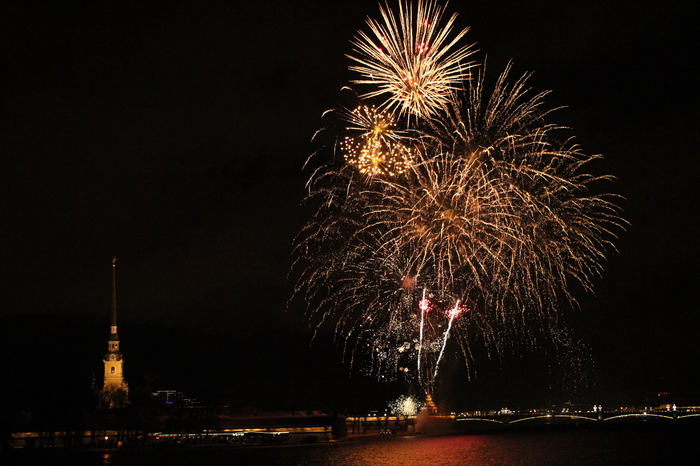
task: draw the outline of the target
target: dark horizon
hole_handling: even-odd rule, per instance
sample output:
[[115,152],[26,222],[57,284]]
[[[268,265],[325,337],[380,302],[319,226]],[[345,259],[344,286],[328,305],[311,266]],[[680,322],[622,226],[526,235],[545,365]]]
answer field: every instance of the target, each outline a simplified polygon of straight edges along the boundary
[[[129,1],[110,4],[8,4],[1,7],[3,22],[3,152],[0,332],[7,400],[40,398],[50,386],[56,401],[77,392],[94,373],[100,378],[109,329],[112,257],[117,255],[117,303],[125,376],[131,386],[181,390],[191,397],[251,399],[250,405],[349,410],[388,401],[407,389],[363,377],[345,361],[326,328],[315,341],[298,301],[287,306],[293,287],[288,277],[293,239],[307,217],[301,203],[309,171],[301,168],[314,147],[309,139],[322,124],[321,113],[339,104],[347,79],[351,38],[378,12],[376,1],[298,4],[269,0],[243,5],[184,1],[178,3]],[[628,227],[619,238],[593,294],[576,294],[581,308],[566,313],[571,329],[592,348],[594,385],[581,399],[597,403],[639,403],[663,392],[700,403],[700,347],[694,343],[700,322],[692,294],[698,278],[698,264],[695,124],[699,119],[692,66],[696,45],[689,12],[673,2],[661,6],[645,3],[617,4],[594,0],[569,5],[548,1],[529,4],[498,1],[482,5],[449,2],[448,12],[458,12],[458,25],[472,27],[465,40],[476,45],[494,75],[513,59],[515,76],[533,70],[532,92],[553,90],[545,99],[548,108],[562,107],[549,120],[567,127],[586,153],[605,155],[594,170],[618,178],[605,187],[618,195]],[[463,363],[452,357],[445,365],[436,401],[453,407],[555,401],[557,376],[543,352],[505,353],[503,362],[480,355],[469,381]]]

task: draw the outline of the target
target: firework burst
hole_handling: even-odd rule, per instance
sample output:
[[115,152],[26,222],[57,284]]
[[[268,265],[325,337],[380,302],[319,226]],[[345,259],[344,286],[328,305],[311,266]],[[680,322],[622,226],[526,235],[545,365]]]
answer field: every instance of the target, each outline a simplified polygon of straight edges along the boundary
[[388,6],[380,8],[382,23],[368,18],[367,23],[371,33],[360,32],[353,42],[355,54],[347,56],[357,63],[349,68],[363,76],[353,83],[371,85],[377,88],[362,97],[386,97],[383,106],[390,109],[396,109],[399,113],[425,117],[433,116],[451,100],[454,91],[459,89],[463,81],[469,77],[469,71],[473,63],[466,60],[474,52],[470,46],[462,46],[458,44],[468,30],[463,30],[450,38],[457,15],[453,15],[443,24],[444,8],[433,1],[418,0],[416,9],[409,3],[400,2],[397,15]]
[[347,121],[349,125],[345,128],[349,133],[340,144],[341,151],[347,163],[355,166],[363,174],[373,176],[394,177],[406,171],[413,163],[413,150],[402,141],[407,139],[405,134],[396,130],[394,119],[388,111],[381,111],[372,106],[361,105],[351,112],[345,111],[341,114]]
[[389,410],[394,416],[403,417],[413,416],[419,413],[419,412],[425,405],[422,401],[410,396],[406,396],[402,395],[388,403]]
[[[314,325],[332,324],[345,345],[347,357],[383,380],[400,377],[429,389],[437,378],[440,363],[449,352],[449,341],[458,341],[468,366],[474,335],[496,352],[515,341],[533,341],[535,332],[560,342],[559,309],[576,305],[570,286],[577,284],[590,291],[616,235],[624,223],[610,195],[591,195],[599,181],[608,181],[610,176],[592,176],[583,171],[600,156],[588,156],[569,140],[558,142],[560,127],[546,122],[551,110],[544,109],[543,99],[548,93],[530,94],[527,74],[509,83],[510,64],[490,88],[486,82],[484,65],[474,80],[465,83],[462,92],[456,92],[456,81],[465,77],[462,63],[470,49],[456,44],[465,31],[447,43],[454,17],[442,29],[438,28],[444,10],[432,2],[419,2],[417,9],[400,2],[398,17],[387,8],[380,9],[385,25],[367,21],[379,42],[362,33],[354,45],[368,57],[352,68],[373,78],[362,84],[384,82],[371,97],[387,97],[379,107],[365,106],[339,111],[346,135],[336,147],[342,156],[316,170],[310,178],[307,201],[318,209],[297,237],[295,267],[299,271],[295,294],[304,298]],[[408,94],[419,91],[390,81],[429,65],[448,73],[420,99]],[[408,118],[400,113],[420,115],[420,122],[409,128]],[[394,66],[402,52],[405,63]],[[399,108],[399,117],[392,115],[391,108]],[[415,44],[428,44],[420,51]]]
[[352,110],[341,108],[338,113],[341,120],[345,122],[345,130],[350,133],[352,138],[371,139],[377,139],[383,143],[402,140],[408,136],[407,133],[398,129],[396,124],[396,120],[393,114],[387,110],[381,110],[371,105],[359,105]]

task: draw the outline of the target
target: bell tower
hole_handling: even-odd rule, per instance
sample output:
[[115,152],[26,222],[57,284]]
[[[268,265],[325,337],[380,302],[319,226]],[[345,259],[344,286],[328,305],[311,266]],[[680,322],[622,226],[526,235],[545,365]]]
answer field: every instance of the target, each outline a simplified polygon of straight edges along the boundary
[[112,261],[112,289],[111,318],[110,335],[108,341],[108,350],[103,361],[104,363],[104,380],[103,393],[110,398],[109,407],[114,407],[125,404],[128,396],[128,386],[123,377],[123,358],[119,348],[119,337],[117,331],[116,287],[116,263],[117,259],[115,256]]

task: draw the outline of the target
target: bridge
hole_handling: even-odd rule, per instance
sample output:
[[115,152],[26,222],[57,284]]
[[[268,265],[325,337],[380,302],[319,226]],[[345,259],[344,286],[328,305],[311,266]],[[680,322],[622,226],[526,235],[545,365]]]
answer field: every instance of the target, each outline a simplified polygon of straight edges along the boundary
[[629,411],[604,411],[573,413],[525,413],[519,412],[501,413],[490,415],[480,415],[466,414],[454,415],[454,420],[458,422],[480,422],[507,425],[517,425],[521,423],[543,423],[547,424],[560,423],[571,423],[591,422],[593,423],[615,421],[646,421],[655,420],[670,421],[694,418],[700,418],[700,411]]
[[[603,411],[561,412],[542,410],[521,411],[517,412],[506,410],[495,412],[485,412],[438,414],[426,415],[433,425],[438,425],[447,430],[455,429],[460,430],[465,429],[478,431],[509,427],[545,425],[589,423],[599,425],[618,422],[652,421],[667,422],[675,422],[693,419],[700,421],[700,407],[689,407],[672,410],[636,410],[630,409]],[[346,418],[348,434],[353,434],[415,432],[421,422],[420,416],[403,416],[381,415],[375,413],[364,416],[350,416]]]

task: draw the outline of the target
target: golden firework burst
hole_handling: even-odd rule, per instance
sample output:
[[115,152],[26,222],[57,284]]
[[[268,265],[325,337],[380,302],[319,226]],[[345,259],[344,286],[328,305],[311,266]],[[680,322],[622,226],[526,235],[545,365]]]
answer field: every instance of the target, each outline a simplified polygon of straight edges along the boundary
[[508,84],[510,64],[490,88],[484,78],[485,67],[468,83],[470,47],[458,44],[466,29],[450,39],[454,15],[440,28],[443,10],[432,1],[418,1],[416,7],[402,0],[397,13],[381,8],[383,23],[367,20],[374,37],[361,32],[355,42],[355,70],[364,77],[356,83],[376,85],[376,90],[360,97],[384,99],[382,103],[337,111],[346,131],[336,147],[346,163],[322,165],[310,175],[307,201],[317,209],[296,238],[294,267],[300,272],[294,291],[304,299],[314,325],[333,324],[351,359],[367,358],[371,373],[384,380],[399,376],[429,389],[433,384],[450,338],[460,342],[467,366],[474,335],[495,352],[520,339],[533,345],[546,336],[559,343],[571,341],[560,321],[561,308],[575,305],[572,286],[592,290],[594,277],[600,276],[607,251],[614,248],[615,233],[626,226],[611,194],[592,195],[599,182],[611,177],[587,175],[585,168],[601,156],[584,154],[570,139],[559,140],[559,126],[546,121],[551,110],[543,108],[545,92],[530,94],[527,74]]
[[379,176],[394,177],[404,172],[412,165],[414,158],[414,151],[402,141],[409,139],[395,129],[395,122],[393,117],[387,110],[379,110],[373,106],[360,105],[351,112],[343,112],[342,116],[349,125],[345,128],[352,134],[345,137],[340,144],[340,148],[347,163],[353,165],[362,173],[369,176]]
[[377,89],[362,95],[367,98],[387,95],[384,105],[391,110],[396,109],[399,113],[425,117],[432,117],[452,99],[454,91],[460,89],[461,83],[469,77],[469,70],[474,65],[466,60],[474,51],[471,45],[461,46],[457,45],[469,28],[463,30],[450,38],[456,17],[455,13],[442,25],[444,8],[433,1],[418,0],[416,7],[407,2],[400,2],[397,15],[390,8],[379,6],[383,22],[367,19],[371,34],[360,31],[353,42],[355,54],[347,56],[357,63],[349,68],[363,76],[353,83],[373,85]]

